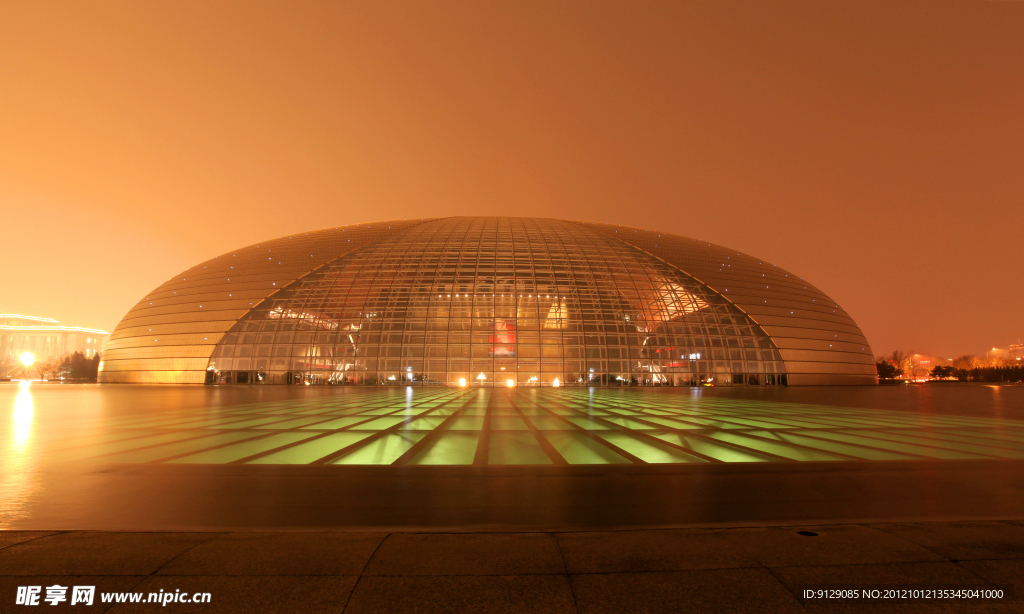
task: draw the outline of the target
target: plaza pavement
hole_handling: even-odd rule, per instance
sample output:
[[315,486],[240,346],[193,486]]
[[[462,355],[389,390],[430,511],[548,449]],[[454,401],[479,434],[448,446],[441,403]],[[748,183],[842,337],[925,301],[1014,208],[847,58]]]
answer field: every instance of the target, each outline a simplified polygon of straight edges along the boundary
[[[96,585],[96,601],[83,612],[191,611],[196,612],[397,612],[527,612],[531,613],[676,612],[1024,612],[1024,603],[1018,594],[1024,577],[1024,520],[936,522],[561,532],[90,532],[0,531],[0,601],[3,611],[34,611],[38,608],[13,605],[18,585]],[[1004,588],[1007,597],[1000,601],[932,600],[832,600],[800,598],[804,588],[830,586],[856,587]],[[211,592],[210,604],[101,604],[99,592],[154,591]],[[58,609],[42,603],[39,611],[79,610],[65,602]]]

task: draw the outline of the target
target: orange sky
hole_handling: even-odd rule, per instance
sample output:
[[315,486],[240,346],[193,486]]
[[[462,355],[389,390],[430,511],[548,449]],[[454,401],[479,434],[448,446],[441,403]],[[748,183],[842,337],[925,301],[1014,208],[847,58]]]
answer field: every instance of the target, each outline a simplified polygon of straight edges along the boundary
[[954,355],[1006,345],[1024,333],[1024,2],[737,3],[459,2],[119,2],[48,3],[0,0],[0,310],[55,317],[66,324],[110,329],[143,294],[190,265],[234,248],[293,232],[382,219],[453,215],[549,216],[655,228],[733,247],[792,270],[830,294],[860,323],[877,353],[897,349]]

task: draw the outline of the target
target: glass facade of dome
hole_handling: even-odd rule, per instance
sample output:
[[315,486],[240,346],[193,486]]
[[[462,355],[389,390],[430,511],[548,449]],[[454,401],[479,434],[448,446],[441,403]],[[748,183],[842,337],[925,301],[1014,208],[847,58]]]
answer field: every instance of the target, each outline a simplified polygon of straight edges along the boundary
[[453,217],[330,229],[259,244],[203,263],[163,285],[133,309],[113,333],[101,367],[101,381],[221,383],[456,386],[632,386],[855,384],[875,382],[871,351],[856,325],[830,298],[788,272],[732,250],[681,237],[632,228],[535,218]]

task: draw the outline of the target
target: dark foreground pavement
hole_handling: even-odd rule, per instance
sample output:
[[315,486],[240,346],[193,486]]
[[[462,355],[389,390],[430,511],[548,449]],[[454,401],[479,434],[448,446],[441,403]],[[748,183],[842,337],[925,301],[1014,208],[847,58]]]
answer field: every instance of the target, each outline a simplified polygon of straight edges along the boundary
[[1024,459],[987,460],[678,464],[632,466],[506,467],[373,467],[120,464],[39,470],[21,479],[26,494],[0,493],[8,513],[0,507],[0,527],[11,530],[190,531],[284,530],[409,531],[520,531],[553,532],[695,526],[723,527],[814,524],[1024,519]]
[[[36,611],[14,603],[18,586],[52,586],[95,585],[97,593],[93,607],[62,603],[52,611],[72,607],[86,612],[161,611],[240,612],[588,612],[1024,612],[1024,601],[1014,592],[1024,580],[1024,520],[1000,521],[891,523],[812,526],[557,532],[447,533],[379,532],[0,532],[0,611]],[[852,589],[1004,589],[1004,599],[804,599],[803,590],[829,587]],[[100,604],[100,593],[122,591],[157,592],[210,593],[209,604]],[[50,605],[40,601],[40,611],[51,611]]]

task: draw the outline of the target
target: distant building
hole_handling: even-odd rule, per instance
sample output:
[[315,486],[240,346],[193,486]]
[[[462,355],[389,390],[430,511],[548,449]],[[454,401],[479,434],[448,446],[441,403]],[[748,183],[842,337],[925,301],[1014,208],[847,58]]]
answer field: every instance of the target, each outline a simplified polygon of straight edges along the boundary
[[0,365],[17,363],[19,357],[26,352],[33,354],[37,362],[46,362],[52,359],[57,359],[77,351],[90,358],[100,351],[109,336],[108,332],[98,329],[62,326],[56,319],[15,314],[0,314]]
[[936,355],[914,353],[909,358],[910,363],[909,372],[904,373],[904,379],[908,379],[914,381],[921,381],[929,379],[931,371],[935,366],[943,366],[947,364],[946,359]]
[[1012,349],[1006,349],[994,347],[986,353],[985,357],[989,363],[989,366],[998,366],[998,363],[1014,359],[1014,355]]
[[1019,342],[1015,344],[1010,344],[1009,349],[1009,357],[1014,360],[1021,361],[1024,359],[1024,343]]

